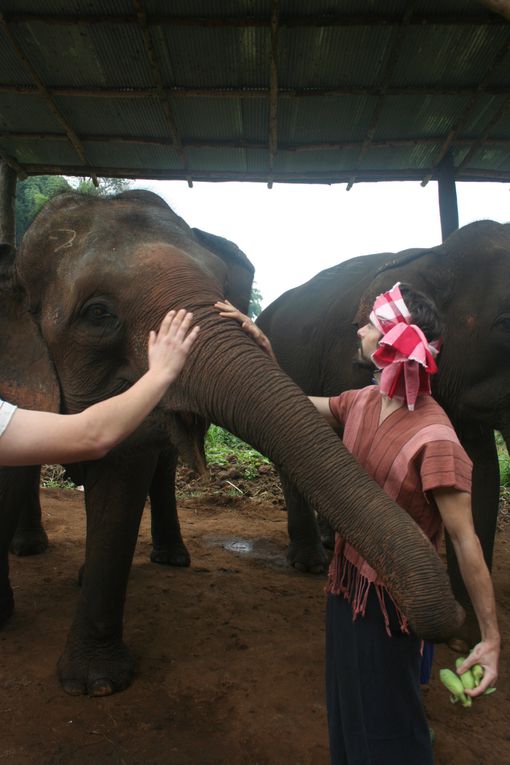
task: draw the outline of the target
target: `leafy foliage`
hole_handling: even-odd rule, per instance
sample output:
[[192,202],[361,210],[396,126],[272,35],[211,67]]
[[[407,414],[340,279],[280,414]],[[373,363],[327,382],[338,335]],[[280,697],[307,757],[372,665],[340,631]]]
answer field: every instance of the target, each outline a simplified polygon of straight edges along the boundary
[[22,237],[37,214],[46,203],[58,194],[75,190],[81,193],[102,196],[119,193],[130,187],[130,180],[115,178],[100,178],[97,188],[90,179],[81,178],[76,186],[72,185],[62,176],[32,176],[26,180],[18,183],[16,193],[16,247],[20,244]]
[[500,433],[496,433],[496,441],[498,456],[500,475],[500,479],[501,489],[510,494],[510,458],[503,438]]
[[18,183],[16,191],[16,247],[21,241],[22,237],[36,215],[40,210],[50,199],[59,194],[71,190],[69,183],[62,176],[32,176],[26,180]]
[[262,311],[261,300],[262,302],[263,297],[260,291],[254,283],[252,289],[248,311],[248,314],[251,319],[255,319]]
[[119,178],[100,178],[98,181],[98,186],[95,186],[89,178],[80,178],[75,190],[80,193],[98,196],[104,196],[118,194],[126,190],[130,187],[130,180]]
[[206,435],[205,444],[205,450],[208,463],[213,463],[219,465],[228,465],[234,459],[239,468],[243,471],[245,478],[249,479],[258,476],[258,467],[262,464],[271,464],[268,458],[262,455],[250,446],[235,436],[220,427],[215,425],[211,425]]

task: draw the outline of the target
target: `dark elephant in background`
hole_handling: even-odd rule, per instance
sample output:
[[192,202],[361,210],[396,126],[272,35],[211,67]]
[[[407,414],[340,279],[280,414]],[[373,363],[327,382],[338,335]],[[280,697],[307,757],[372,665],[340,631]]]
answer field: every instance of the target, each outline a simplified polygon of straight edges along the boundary
[[[454,632],[463,614],[453,598],[444,566],[414,523],[362,471],[295,384],[258,347],[233,320],[222,319],[212,305],[219,299],[246,297],[252,274],[244,256],[231,244],[229,257],[215,254],[217,239],[195,233],[157,196],[148,192],[129,191],[108,200],[67,193],[49,202],[30,227],[15,258],[4,249],[2,268],[1,396],[16,403],[73,413],[126,388],[145,371],[147,336],[170,307],[190,309],[202,329],[183,372],[142,427],[106,458],[77,466],[85,489],[87,529],[85,566],[77,610],[58,669],[66,692],[104,695],[128,686],[132,673],[132,660],[122,638],[123,608],[129,571],[145,499],[164,469],[164,495],[156,499],[172,516],[171,478],[168,474],[173,460],[166,459],[162,468],[162,454],[179,451],[185,460],[200,459],[204,420],[221,424],[271,458],[286,473],[309,503],[354,544],[382,576],[418,634],[439,641]],[[12,593],[8,578],[7,551],[20,511],[20,483],[14,470],[6,470],[0,484],[0,603],[12,611]],[[393,541],[399,533],[398,555]]]
[[[270,339],[280,365],[307,395],[335,395],[345,390],[370,384],[372,374],[354,363],[357,347],[356,329],[367,321],[374,298],[398,281],[405,282],[429,295],[436,303],[444,318],[444,341],[439,360],[439,372],[433,379],[433,394],[447,412],[463,445],[473,461],[473,510],[476,529],[481,541],[487,563],[491,565],[499,499],[499,472],[494,430],[500,430],[508,445],[510,436],[510,225],[481,220],[458,230],[441,245],[430,249],[411,249],[396,254],[382,253],[355,258],[319,273],[307,283],[287,292],[271,304],[260,316],[257,322]],[[316,569],[325,558],[315,518],[299,492],[284,474],[282,478],[289,515],[289,532],[295,565],[304,569]],[[449,570],[456,596],[466,606],[468,601],[452,550],[447,543]],[[469,619],[464,634],[472,641],[476,635],[475,621]],[[302,540],[308,540],[307,557],[301,557],[306,548]]]

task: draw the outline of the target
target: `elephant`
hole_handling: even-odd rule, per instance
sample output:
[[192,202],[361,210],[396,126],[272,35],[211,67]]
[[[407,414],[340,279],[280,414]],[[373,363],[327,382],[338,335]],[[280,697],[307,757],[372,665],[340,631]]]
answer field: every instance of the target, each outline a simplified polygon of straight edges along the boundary
[[[146,495],[160,508],[163,544],[181,543],[172,489],[176,454],[193,464],[202,463],[204,423],[218,423],[268,456],[295,484],[308,503],[351,541],[380,573],[417,634],[438,641],[455,632],[464,615],[453,597],[444,565],[412,520],[366,475],[301,391],[234,321],[220,317],[213,304],[225,298],[245,307],[254,271],[246,256],[231,242],[190,229],[161,198],[151,192],[131,190],[106,199],[66,192],[46,204],[26,233],[17,254],[4,247],[1,269],[2,311],[0,396],[17,404],[66,413],[79,412],[91,404],[126,389],[146,370],[146,337],[171,307],[190,309],[201,330],[182,373],[144,424],[128,439],[103,459],[81,463],[71,469],[84,485],[87,522],[85,563],[77,609],[57,671],[64,690],[71,694],[107,695],[129,686],[134,664],[123,638],[123,611],[128,577]],[[0,481],[0,599],[7,617],[13,606],[8,575],[7,552],[24,497],[15,469],[6,469]]]
[[[510,225],[480,220],[457,230],[441,245],[428,249],[410,249],[397,253],[380,253],[354,258],[321,272],[304,284],[284,293],[260,314],[257,323],[270,339],[280,365],[306,394],[327,396],[371,384],[371,372],[354,362],[358,345],[356,329],[366,323],[375,297],[398,281],[406,283],[430,296],[438,306],[444,320],[444,337],[439,359],[439,372],[433,379],[432,392],[452,421],[461,442],[473,462],[473,512],[475,525],[487,563],[491,565],[499,499],[499,473],[494,431],[499,429],[508,445],[510,434]],[[291,545],[303,538],[310,540],[309,549],[316,551],[313,557],[299,560],[302,569],[320,564],[320,533],[324,530],[292,483],[284,474],[282,480],[288,510]],[[451,547],[447,539],[448,567],[455,595],[465,608],[469,608],[469,601]],[[476,641],[477,627],[471,611],[463,630],[468,642]],[[321,536],[329,542],[328,533]]]

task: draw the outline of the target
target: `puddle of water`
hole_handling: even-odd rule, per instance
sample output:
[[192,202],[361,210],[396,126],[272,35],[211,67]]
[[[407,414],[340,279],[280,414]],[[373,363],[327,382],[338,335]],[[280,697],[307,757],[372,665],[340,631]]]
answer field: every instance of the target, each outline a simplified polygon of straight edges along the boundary
[[251,542],[246,540],[233,540],[223,544],[224,549],[233,552],[242,554],[246,554],[252,552],[253,546]]
[[271,540],[267,539],[254,539],[252,540],[243,538],[221,537],[215,536],[205,536],[204,540],[208,545],[219,546],[231,553],[241,556],[248,556],[255,561],[277,568],[288,568],[285,548]]

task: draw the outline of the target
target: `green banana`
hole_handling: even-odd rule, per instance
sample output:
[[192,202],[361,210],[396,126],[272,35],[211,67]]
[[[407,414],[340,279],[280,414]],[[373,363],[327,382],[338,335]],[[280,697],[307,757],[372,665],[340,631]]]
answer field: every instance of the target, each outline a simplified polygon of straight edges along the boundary
[[[476,682],[472,672],[471,668],[459,676],[461,680],[462,684],[465,689],[474,689],[478,683]],[[464,663],[465,659],[464,657],[458,657],[455,662],[455,665],[457,669]]]
[[472,703],[471,698],[465,695],[464,691],[464,687],[462,683],[461,678],[450,669],[441,669],[439,673],[440,679],[441,681],[450,692],[451,694],[450,700],[454,703],[460,701],[463,707],[470,707]]
[[472,674],[475,681],[475,686],[478,686],[484,674],[484,671],[480,664],[475,664],[471,669]]

